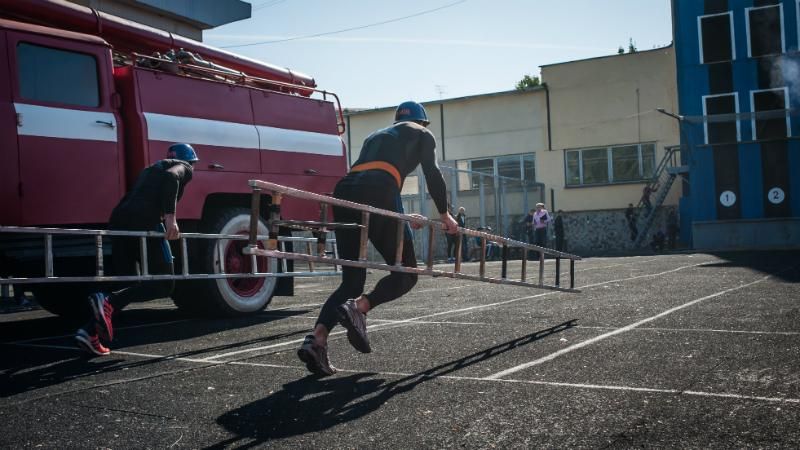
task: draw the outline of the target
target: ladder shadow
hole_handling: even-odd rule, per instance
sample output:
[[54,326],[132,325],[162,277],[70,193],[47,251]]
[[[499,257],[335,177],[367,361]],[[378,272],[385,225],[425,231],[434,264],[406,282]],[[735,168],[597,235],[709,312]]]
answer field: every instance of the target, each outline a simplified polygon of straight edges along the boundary
[[269,396],[225,413],[217,419],[217,423],[236,436],[208,447],[210,449],[258,447],[270,441],[325,430],[362,417],[375,411],[392,398],[412,390],[424,382],[448,375],[459,370],[488,360],[509,351],[575,327],[578,319],[573,319],[543,330],[505,342],[489,348],[408,376],[389,382],[384,379],[374,377],[375,373],[363,373],[327,378],[321,378],[311,375],[285,384],[281,390]]

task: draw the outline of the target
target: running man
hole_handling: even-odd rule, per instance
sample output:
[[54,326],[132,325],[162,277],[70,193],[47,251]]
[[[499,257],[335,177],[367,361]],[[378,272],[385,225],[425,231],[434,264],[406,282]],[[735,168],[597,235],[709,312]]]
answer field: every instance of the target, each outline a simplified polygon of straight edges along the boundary
[[[193,164],[199,160],[194,150],[189,144],[179,143],[170,146],[167,153],[167,159],[161,160],[143,170],[138,177],[134,186],[122,199],[112,212],[109,223],[110,230],[147,231],[165,230],[165,240],[148,239],[148,265],[150,274],[174,274],[174,267],[167,240],[179,239],[180,233],[176,219],[176,208],[186,185],[192,180]],[[86,325],[78,329],[75,339],[78,346],[88,352],[100,356],[107,355],[111,352],[100,340],[110,342],[113,338],[112,316],[133,301],[146,301],[170,296],[175,285],[172,280],[137,282],[130,286],[106,295],[101,292],[92,293],[88,299],[93,314]],[[140,260],[139,237],[112,236],[112,256],[115,275],[136,275]]]
[[[448,234],[456,233],[459,225],[447,211],[446,184],[437,164],[434,135],[426,128],[429,122],[425,109],[421,104],[409,101],[397,106],[394,125],[376,131],[364,140],[359,158],[346,176],[337,183],[333,197],[402,213],[400,193],[405,177],[418,166],[422,166],[428,189]],[[415,274],[391,272],[379,281],[371,292],[363,294],[367,271],[363,268],[343,267],[341,284],[331,295],[322,308],[312,333],[307,336],[297,354],[311,373],[324,376],[334,374],[337,370],[329,362],[327,340],[329,334],[338,322],[347,329],[348,340],[355,349],[363,353],[372,352],[366,330],[366,315],[371,309],[400,297],[409,291],[418,280]],[[369,217],[369,239],[388,264],[394,264],[398,220],[375,214]],[[357,260],[359,252],[360,230],[336,228],[335,232],[338,253],[343,259]],[[417,267],[409,223],[405,223],[402,264],[407,267]],[[360,211],[333,206],[336,222],[361,223],[362,216]]]

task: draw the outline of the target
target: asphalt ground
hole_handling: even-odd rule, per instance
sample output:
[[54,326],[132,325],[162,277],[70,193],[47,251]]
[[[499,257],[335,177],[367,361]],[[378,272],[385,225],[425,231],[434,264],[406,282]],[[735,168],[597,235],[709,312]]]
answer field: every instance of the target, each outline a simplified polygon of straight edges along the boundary
[[[726,254],[685,254],[585,259],[576,264],[578,294],[423,276],[411,294],[371,311],[368,322],[373,354],[360,354],[350,347],[341,327],[331,335],[330,358],[340,372],[326,379],[310,376],[294,352],[314,323],[321,304],[339,281],[335,278],[300,279],[295,297],[276,297],[264,313],[244,318],[211,320],[183,317],[167,299],[132,305],[117,320],[111,356],[88,358],[75,350],[71,338],[74,326],[39,310],[0,315],[0,447],[7,448],[596,448],[664,447],[669,448],[799,448],[800,438],[800,251]],[[377,271],[368,274],[368,287],[385,274]],[[489,273],[499,273],[499,263],[489,263]],[[554,261],[547,260],[550,278]],[[477,271],[475,263],[464,270]]]

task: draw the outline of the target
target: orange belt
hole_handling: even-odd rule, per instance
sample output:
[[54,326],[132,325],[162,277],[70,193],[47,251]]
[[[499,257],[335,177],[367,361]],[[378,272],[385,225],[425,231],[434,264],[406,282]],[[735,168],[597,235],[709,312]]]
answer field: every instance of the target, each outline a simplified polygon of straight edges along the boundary
[[353,166],[350,170],[350,172],[358,172],[376,169],[378,170],[382,170],[388,173],[393,176],[397,184],[398,188],[402,188],[402,182],[400,174],[396,167],[389,163],[384,161],[371,161]]

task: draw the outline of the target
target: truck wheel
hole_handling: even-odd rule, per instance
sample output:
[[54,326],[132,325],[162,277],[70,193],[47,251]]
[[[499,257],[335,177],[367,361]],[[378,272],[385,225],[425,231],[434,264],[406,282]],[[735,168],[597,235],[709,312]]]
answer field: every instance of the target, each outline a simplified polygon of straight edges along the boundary
[[[176,305],[194,312],[219,313],[226,315],[242,315],[263,310],[270,302],[274,294],[277,283],[277,277],[262,277],[260,278],[230,278],[202,280],[180,289],[175,297]],[[247,241],[221,240],[204,240],[198,242],[198,249],[193,258],[201,258],[196,266],[203,273],[222,273],[224,267],[224,273],[248,273],[252,270],[253,259],[241,252],[247,245]],[[250,221],[250,211],[245,208],[229,208],[218,211],[212,218],[202,225],[202,232],[216,234],[233,234],[248,235]],[[267,258],[257,257],[256,262],[259,272],[267,271]],[[259,234],[264,235],[268,232],[265,221],[259,220]],[[277,271],[277,259],[270,259],[269,271]],[[183,298],[182,291],[194,294],[191,299]],[[258,247],[265,248],[266,242],[260,242]]]

